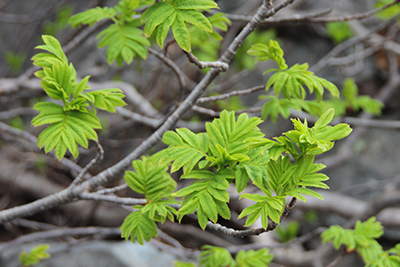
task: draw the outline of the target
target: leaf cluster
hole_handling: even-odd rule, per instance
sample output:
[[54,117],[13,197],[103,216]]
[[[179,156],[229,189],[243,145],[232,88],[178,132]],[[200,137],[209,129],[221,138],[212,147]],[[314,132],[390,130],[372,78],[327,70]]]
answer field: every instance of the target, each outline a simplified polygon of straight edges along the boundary
[[23,251],[19,254],[19,260],[20,262],[24,267],[31,266],[38,264],[40,261],[45,259],[50,258],[50,254],[46,251],[51,247],[47,244],[44,244],[33,247],[29,252]]
[[124,61],[130,64],[135,57],[138,56],[144,59],[147,57],[147,47],[150,46],[150,42],[143,36],[143,31],[137,27],[142,26],[139,20],[132,17],[139,14],[134,10],[149,4],[153,4],[155,1],[133,0],[122,0],[114,7],[98,7],[86,10],[71,17],[69,23],[74,27],[82,25],[92,25],[97,22],[106,19],[110,19],[114,23],[102,31],[97,36],[97,38],[101,39],[97,46],[100,48],[108,46],[106,58],[109,64],[111,64],[115,61],[118,66],[121,66]]
[[250,118],[245,114],[241,114],[236,120],[233,112],[222,111],[220,118],[206,124],[206,132],[202,133],[196,134],[187,129],[178,129],[174,132],[170,131],[165,133],[163,137],[163,142],[169,145],[160,160],[161,163],[173,162],[171,166],[171,173],[183,168],[182,179],[193,179],[197,180],[193,184],[174,193],[173,196],[179,197],[183,197],[183,203],[178,212],[180,216],[197,211],[200,226],[204,229],[209,219],[215,223],[218,219],[218,215],[226,219],[230,219],[230,211],[227,204],[229,200],[229,195],[226,190],[235,177],[235,171],[233,168],[240,162],[249,161],[249,151],[244,141],[249,137],[258,138],[263,136],[257,125],[261,123],[260,118]]
[[148,241],[153,237],[157,236],[157,227],[155,222],[159,222],[164,223],[167,218],[173,222],[176,211],[169,205],[180,203],[173,200],[170,196],[176,187],[176,183],[167,171],[169,166],[157,164],[158,158],[156,154],[151,157],[143,157],[142,160],[136,160],[132,162],[135,172],[131,171],[127,171],[124,177],[127,184],[132,190],[145,196],[147,203],[143,206],[138,205],[134,206],[135,211],[126,217],[121,227],[122,236],[127,240],[131,237],[131,241],[135,243],[135,238],[139,244],[143,244],[144,240]]
[[[59,160],[63,157],[68,149],[75,158],[79,155],[77,143],[86,148],[88,147],[88,139],[97,140],[97,134],[94,130],[102,128],[96,114],[96,108],[102,109],[111,112],[115,112],[115,107],[123,106],[127,104],[121,99],[125,96],[120,89],[107,89],[89,92],[83,92],[91,88],[87,84],[90,76],[87,76],[77,83],[76,72],[72,64],[68,64],[68,60],[62,49],[58,40],[51,36],[43,35],[42,37],[45,44],[35,47],[50,53],[38,53],[32,58],[33,64],[42,68],[34,74],[41,79],[41,85],[49,97],[57,101],[62,101],[63,105],[58,104],[51,102],[38,102],[33,108],[40,112],[31,122],[35,126],[50,124],[38,137],[38,145],[41,149],[44,145],[46,154],[54,148],[56,155]],[[92,110],[88,109],[92,106]]]
[[[273,258],[273,255],[269,253],[269,249],[265,248],[257,250],[239,251],[234,260],[229,252],[229,251],[223,248],[208,245],[202,246],[202,251],[198,257],[199,258],[199,262],[198,266],[211,267],[223,267],[227,266],[234,267],[268,267]],[[192,263],[178,262],[177,261],[174,267],[195,267],[196,265]]]
[[[275,122],[278,115],[280,114],[287,119],[290,113],[290,108],[294,108],[301,109],[305,102],[306,92],[304,85],[308,88],[310,94],[314,93],[318,102],[322,101],[325,87],[333,97],[339,97],[339,92],[336,86],[332,83],[324,79],[317,76],[312,72],[308,70],[309,67],[307,63],[301,64],[302,65],[296,64],[289,68],[283,56],[284,52],[276,41],[270,40],[269,45],[263,44],[254,44],[248,52],[251,55],[255,56],[257,60],[263,61],[272,60],[276,62],[279,68],[267,70],[264,74],[272,71],[276,71],[269,79],[266,85],[267,92],[271,86],[272,87],[276,96],[265,96],[270,100],[265,103],[262,109],[262,115],[263,119],[270,117]],[[279,98],[282,92],[283,99]]]
[[187,23],[189,23],[203,31],[213,33],[214,31],[210,22],[200,11],[206,11],[213,8],[218,8],[218,5],[214,1],[208,0],[164,0],[153,5],[147,9],[141,16],[141,20],[146,23],[144,29],[144,33],[148,37],[155,33],[157,42],[161,48],[170,28],[171,28],[176,41],[181,48],[186,52],[190,52],[191,48],[191,37],[188,28]]
[[399,266],[400,262],[400,243],[393,248],[384,252],[382,246],[375,240],[383,235],[383,228],[380,222],[377,222],[375,217],[372,217],[364,222],[357,221],[354,229],[344,229],[337,225],[332,226],[321,235],[323,243],[332,242],[335,248],[337,249],[342,245],[346,246],[348,251],[356,250],[360,255],[366,264],[367,267],[378,267]]

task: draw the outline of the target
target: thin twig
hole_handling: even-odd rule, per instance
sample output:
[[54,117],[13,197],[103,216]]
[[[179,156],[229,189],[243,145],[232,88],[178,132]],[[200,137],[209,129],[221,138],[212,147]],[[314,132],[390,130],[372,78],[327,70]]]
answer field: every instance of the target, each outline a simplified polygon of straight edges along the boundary
[[[291,22],[309,20],[307,19],[314,18],[324,16],[328,14],[332,11],[332,9],[328,9],[326,10],[320,11],[315,13],[299,15],[300,14],[295,14],[287,17],[277,18],[269,18],[263,21],[263,24],[272,24],[286,22]],[[247,22],[251,20],[251,16],[232,14],[226,13],[226,15],[230,20],[235,21],[242,21]]]
[[96,193],[92,193],[82,192],[83,193],[79,194],[79,199],[84,200],[104,201],[112,203],[114,203],[122,205],[126,205],[130,206],[146,204],[148,200],[144,199],[128,198],[124,197],[120,197],[112,195],[105,195]]
[[104,156],[104,152],[103,148],[99,142],[100,141],[95,140],[94,141],[96,145],[97,153],[94,159],[91,160],[82,170],[79,174],[73,181],[70,185],[70,187],[73,187],[80,183],[84,180],[87,173],[91,168],[102,160]]
[[118,191],[124,190],[124,189],[128,188],[128,185],[126,183],[112,188],[108,188],[96,191],[95,193],[98,194],[109,194],[114,193]]
[[245,95],[250,94],[257,91],[263,90],[265,87],[265,85],[260,85],[247,89],[239,90],[224,94],[216,96],[206,97],[199,98],[196,102],[196,104],[205,103],[216,102],[214,101],[224,100],[234,96]]
[[[207,224],[207,228],[217,231],[229,236],[236,237],[241,237],[259,235],[265,232],[273,231],[278,225],[278,223],[271,221],[270,221],[266,229],[262,228],[263,227],[257,228],[252,228],[245,230],[237,230],[229,228],[228,228],[217,223],[208,222]],[[290,202],[291,203],[287,204],[280,218],[280,221],[282,221],[287,217],[291,210],[294,206],[297,200],[297,199],[293,197]]]
[[200,61],[196,56],[191,53],[193,52],[188,52],[184,51],[187,56],[190,62],[195,64],[198,68],[203,69],[208,67],[212,68],[216,68],[220,70],[221,71],[226,71],[229,69],[229,65],[223,62],[217,61],[213,62],[205,61]]
[[185,90],[189,90],[188,86],[187,85],[186,80],[190,80],[173,61],[163,54],[156,51],[151,48],[147,47],[148,52],[152,54],[158,58],[167,66],[172,69],[177,76],[179,83],[181,88]]
[[362,34],[359,34],[343,42],[336,46],[315,64],[311,67],[310,66],[310,71],[315,72],[317,72],[328,65],[329,65],[329,61],[330,59],[335,57],[346,49],[352,46],[361,41],[368,39],[372,34],[377,32],[395,23],[398,16],[395,16],[397,17],[386,21],[384,21],[371,29],[366,31]]

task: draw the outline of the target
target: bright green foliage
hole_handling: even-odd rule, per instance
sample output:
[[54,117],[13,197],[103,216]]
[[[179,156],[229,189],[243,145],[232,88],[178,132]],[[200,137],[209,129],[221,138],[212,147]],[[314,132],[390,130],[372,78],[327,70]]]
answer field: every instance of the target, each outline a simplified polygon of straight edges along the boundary
[[163,165],[157,164],[158,158],[157,154],[149,158],[143,157],[142,160],[136,160],[132,162],[135,172],[129,171],[125,172],[125,181],[132,190],[145,195],[147,202],[144,206],[134,206],[136,210],[126,217],[121,227],[122,237],[128,240],[130,235],[132,242],[138,241],[138,243],[143,244],[143,240],[149,241],[153,237],[157,236],[157,227],[155,222],[159,222],[164,223],[167,218],[174,222],[175,209],[168,205],[180,203],[170,199],[171,192],[176,189],[176,183],[167,171],[167,166]]
[[281,242],[284,243],[289,241],[295,238],[298,234],[300,229],[300,225],[298,221],[290,221],[289,223],[283,226],[282,224],[278,225],[276,229],[275,230],[278,235]]
[[349,22],[330,22],[326,24],[328,35],[332,38],[335,43],[340,43],[352,37],[354,34],[351,28],[348,23]]
[[126,182],[130,188],[134,191],[144,195],[148,201],[162,197],[163,195],[167,196],[171,194],[171,192],[175,190],[176,186],[176,182],[175,182],[167,171],[167,166],[165,165],[157,164],[155,161],[156,158],[155,155],[149,158],[144,157],[142,160],[136,160],[131,163],[136,172],[130,171],[126,171],[124,177]]
[[[121,90],[117,89],[108,89],[83,93],[86,90],[91,88],[87,84],[89,76],[86,77],[78,83],[76,77],[76,72],[72,64],[69,64],[59,42],[54,37],[45,35],[42,37],[45,44],[36,47],[51,53],[38,53],[32,58],[34,65],[44,68],[34,74],[42,80],[41,85],[49,97],[55,100],[62,100],[63,105],[56,104],[51,102],[39,102],[33,108],[40,112],[31,122],[35,126],[50,124],[38,137],[38,145],[41,149],[44,145],[46,154],[54,148],[56,155],[59,160],[65,155],[67,148],[75,158],[79,155],[77,143],[86,148],[88,147],[88,143],[87,139],[97,140],[97,133],[93,130],[101,128],[99,120],[95,114],[95,107],[106,110],[111,112],[115,112],[115,107],[127,105],[122,99],[124,96]],[[93,111],[87,108],[92,105]]]
[[244,209],[238,218],[242,218],[247,215],[249,215],[246,221],[245,226],[250,226],[261,217],[262,226],[265,230],[268,226],[268,216],[273,222],[280,223],[280,214],[282,214],[285,203],[285,196],[264,196],[257,194],[248,194],[246,193],[241,195],[240,199],[245,198],[257,202],[257,204],[251,206]]
[[174,262],[174,267],[197,267],[197,265],[193,263],[189,262],[175,261]]
[[207,245],[206,245],[202,247],[202,251],[199,256],[199,266],[210,267],[216,267],[235,266],[235,262],[228,250],[218,247]]
[[379,221],[377,223],[375,217],[371,217],[370,219],[364,222],[357,221],[355,229],[344,229],[337,225],[332,226],[321,235],[323,242],[325,243],[329,241],[333,243],[334,247],[337,249],[342,245],[346,245],[348,250],[353,250],[358,249],[362,247],[369,247],[370,243],[374,243],[376,238],[379,238],[383,233],[383,228]]
[[[377,13],[376,16],[377,16],[383,19],[389,19],[394,16],[399,14],[400,12],[400,6],[399,4],[395,4],[390,7],[383,10]],[[375,3],[374,7],[376,8],[380,8],[386,5],[394,2],[394,0],[377,0]]]
[[337,88],[334,84],[330,82],[325,79],[317,77],[310,71],[308,71],[308,65],[309,64],[305,63],[300,65],[296,64],[288,69],[283,71],[281,70],[273,74],[269,79],[266,85],[266,91],[273,85],[275,95],[279,96],[282,91],[283,97],[289,99],[293,98],[300,99],[304,99],[306,95],[305,90],[303,86],[306,85],[310,93],[315,92],[316,97],[318,101],[321,101],[324,93],[324,87],[335,97],[339,97],[339,92]]
[[332,226],[321,235],[323,242],[332,242],[335,248],[338,249],[341,245],[345,245],[348,251],[356,250],[360,255],[366,264],[367,267],[386,267],[391,266],[395,267],[400,266],[400,243],[393,248],[384,252],[382,247],[375,239],[379,238],[383,233],[383,228],[380,222],[376,222],[375,216],[371,218],[364,222],[357,221],[354,229],[344,229],[341,227],[336,225]]
[[112,64],[115,60],[118,66],[121,66],[124,61],[130,64],[135,56],[139,56],[144,59],[147,57],[147,46],[150,46],[150,42],[143,36],[143,31],[137,28],[141,25],[139,19],[133,19],[133,16],[139,14],[133,10],[148,4],[152,4],[155,1],[131,0],[121,0],[116,7],[105,7],[102,8],[98,7],[84,11],[75,15],[70,18],[69,23],[74,27],[87,24],[92,25],[96,22],[106,19],[111,19],[114,23],[98,34],[97,38],[101,38],[98,47],[108,47],[107,52],[107,60],[109,64]]
[[[334,109],[329,109],[323,114],[321,116],[312,128],[309,128],[306,119],[303,124],[299,119],[292,119],[294,126],[294,130],[289,131],[284,134],[287,138],[297,144],[300,150],[298,155],[305,154],[310,154],[317,155],[329,151],[333,147],[334,141],[342,139],[350,134],[352,130],[347,124],[341,123],[334,126],[327,125],[332,121],[334,114]],[[295,156],[296,154],[292,146],[288,143],[284,144],[287,151]],[[283,142],[286,140],[277,140]]]
[[288,67],[283,57],[284,53],[282,49],[280,47],[278,42],[273,40],[270,40],[268,45],[261,43],[259,43],[252,45],[250,49],[248,50],[248,54],[255,56],[257,61],[266,61],[271,59],[272,60],[276,62],[279,68],[279,70],[286,70]]
[[262,137],[264,134],[260,132],[259,128],[257,126],[262,122],[258,117],[249,118],[247,114],[240,114],[235,122],[235,116],[233,112],[222,111],[219,119],[215,119],[212,123],[206,123],[206,129],[210,139],[210,146],[209,157],[206,159],[211,162],[211,165],[220,168],[227,165],[234,166],[239,162],[246,161],[250,159],[248,155],[249,151],[244,141],[249,138],[255,138]]
[[[325,79],[315,76],[314,73],[308,70],[308,64],[306,63],[300,65],[296,64],[289,68],[288,67],[283,56],[283,51],[276,41],[270,40],[269,45],[261,44],[254,44],[248,52],[251,55],[256,56],[256,60],[266,61],[270,59],[275,61],[280,69],[273,69],[267,70],[264,74],[271,71],[277,71],[269,79],[266,85],[266,90],[273,86],[275,96],[267,96],[270,100],[262,107],[262,116],[264,119],[270,116],[274,122],[279,114],[286,118],[290,115],[290,108],[299,109],[303,109],[307,105],[304,99],[306,96],[305,85],[308,89],[310,94],[315,93],[317,101],[322,101],[325,87],[334,97],[339,97],[339,91],[335,85]],[[283,99],[278,98],[282,92]]]
[[234,171],[228,168],[221,170],[215,174],[213,172],[205,170],[192,171],[190,174],[182,176],[181,178],[187,178],[196,179],[200,180],[193,183],[193,184],[174,193],[171,195],[178,197],[183,197],[183,203],[178,212],[180,218],[184,215],[191,213],[197,210],[198,221],[202,229],[205,229],[209,218],[213,222],[218,221],[218,214],[225,219],[230,219],[230,210],[227,204],[229,200],[229,195],[226,190],[229,186],[229,182],[227,179],[234,179]]
[[144,32],[147,37],[151,36],[156,30],[156,40],[160,47],[162,47],[170,27],[172,27],[172,31],[176,41],[181,48],[187,52],[190,52],[191,48],[191,41],[187,23],[189,23],[204,31],[213,32],[212,26],[210,22],[200,11],[204,10],[208,10],[212,8],[218,8],[217,4],[213,1],[209,0],[165,0],[149,7],[143,14],[141,18],[143,22],[146,21]]
[[213,29],[213,32],[205,31],[192,25],[188,27],[189,33],[191,40],[193,53],[202,61],[216,61],[218,58],[218,54],[221,44],[222,36],[216,32],[216,29],[223,31],[227,31],[228,27],[232,22],[227,18],[225,14],[221,13],[217,13],[207,18],[208,19]]
[[[257,125],[261,123],[260,118],[249,118],[247,114],[241,114],[236,120],[233,112],[222,111],[219,119],[214,119],[213,123],[207,123],[206,128],[207,132],[196,134],[187,129],[182,128],[178,129],[174,132],[170,131],[165,133],[163,137],[163,142],[169,145],[165,152],[160,159],[160,163],[173,162],[171,168],[171,173],[183,168],[184,175],[181,176],[182,179],[196,179],[197,181],[173,194],[175,197],[183,197],[183,203],[177,214],[182,216],[197,210],[200,226],[204,229],[209,219],[215,223],[218,219],[218,215],[226,219],[230,219],[230,211],[227,204],[229,200],[229,196],[226,190],[229,186],[230,182],[236,177],[236,171],[232,168],[240,162],[250,162],[250,158],[248,155],[250,151],[244,141],[250,137],[258,139],[263,136]],[[214,169],[206,170],[214,166]]]
[[236,267],[264,267],[269,266],[274,257],[273,255],[269,253],[269,249],[265,248],[262,249],[256,250],[250,250],[246,251],[242,250],[238,252],[235,259],[237,263]]
[[24,267],[32,266],[37,264],[42,260],[50,258],[50,254],[46,251],[51,247],[47,244],[43,244],[32,248],[28,254],[26,251],[22,251],[19,255],[19,260]]
[[143,206],[134,206],[134,208],[139,210],[133,212],[126,217],[121,227],[121,236],[127,240],[130,238],[133,243],[135,243],[135,238],[140,245],[144,245],[144,240],[149,241],[154,237],[158,236],[157,230],[157,226],[154,219],[150,219],[146,214],[142,212]]
[[[208,245],[202,246],[202,251],[199,256],[199,267],[249,267],[268,267],[274,256],[270,254],[267,248],[256,250],[250,250],[246,251],[242,250],[238,252],[234,260],[229,252],[229,251],[223,248]],[[177,261],[175,264],[175,267],[195,267],[196,264]]]
[[[326,175],[318,172],[325,167],[323,164],[314,164],[314,156],[327,151],[333,147],[333,141],[341,139],[347,136],[351,131],[350,127],[346,124],[341,124],[334,126],[328,126],[333,117],[334,113],[333,108],[324,113],[312,128],[309,128],[306,121],[302,123],[298,120],[293,120],[295,129],[284,134],[273,141],[265,138],[249,138],[246,143],[251,150],[258,147],[265,149],[269,149],[267,154],[262,157],[269,156],[269,160],[264,159],[255,166],[248,165],[248,167],[236,166],[237,171],[236,180],[238,192],[244,189],[243,184],[247,184],[250,179],[262,190],[265,196],[254,194],[243,194],[240,198],[246,198],[258,203],[247,208],[238,216],[241,218],[248,215],[246,225],[252,225],[261,215],[262,226],[267,229],[268,223],[268,217],[275,222],[279,222],[285,203],[284,199],[289,195],[306,202],[306,198],[302,195],[307,195],[322,199],[324,198],[318,193],[307,187],[313,187],[325,189],[330,188],[323,182],[329,179]],[[283,156],[282,153],[290,154],[296,161],[291,164],[289,156]],[[246,177],[246,175],[250,178],[237,178],[240,177]]]
[[253,31],[245,40],[234,56],[234,62],[236,67],[240,70],[251,70],[256,67],[256,63],[252,57],[248,55],[247,51],[251,48],[252,44],[259,43],[264,44],[269,43],[271,39],[276,39],[276,32],[273,28],[265,31]]
[[203,157],[207,156],[207,152],[209,148],[209,139],[208,135],[203,133],[195,134],[186,128],[176,129],[176,133],[172,131],[169,131],[165,133],[162,140],[166,144],[170,145],[166,152],[164,157],[161,159],[161,163],[174,161],[171,168],[171,173],[179,170],[182,166],[184,173],[190,173],[195,166]]

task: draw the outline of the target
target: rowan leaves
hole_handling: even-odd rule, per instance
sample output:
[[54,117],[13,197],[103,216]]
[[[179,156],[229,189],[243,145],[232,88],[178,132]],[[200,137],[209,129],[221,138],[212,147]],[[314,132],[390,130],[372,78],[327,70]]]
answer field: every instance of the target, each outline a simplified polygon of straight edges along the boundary
[[[37,47],[50,53],[39,53],[32,58],[34,64],[43,68],[34,74],[41,79],[41,85],[49,97],[55,100],[61,100],[63,105],[47,102],[39,102],[33,108],[40,112],[31,122],[35,126],[49,124],[51,125],[42,131],[38,138],[38,145],[41,149],[44,145],[46,154],[54,148],[56,156],[60,161],[68,149],[75,158],[79,155],[78,144],[86,148],[88,147],[88,143],[87,139],[96,140],[98,139],[95,129],[101,129],[100,120],[95,116],[96,108],[104,109],[110,112],[115,112],[115,107],[127,105],[122,99],[124,96],[121,90],[117,89],[108,89],[91,92],[82,93],[90,88],[87,84],[89,77],[87,76],[78,83],[76,76],[76,72],[72,64],[68,64],[68,60],[63,51],[59,42],[53,37],[44,35],[42,38],[45,44]],[[88,109],[92,105],[92,110]]]
[[147,57],[147,47],[150,46],[150,42],[143,36],[143,31],[137,27],[141,26],[139,19],[133,19],[134,15],[138,14],[135,9],[154,2],[155,1],[133,0],[122,0],[114,7],[96,7],[77,14],[70,18],[69,23],[74,27],[87,24],[91,26],[96,22],[106,19],[111,19],[114,23],[102,31],[97,36],[97,38],[101,39],[98,45],[99,48],[107,46],[107,60],[110,65],[115,61],[118,66],[121,66],[124,61],[130,64],[134,58],[138,56],[144,59]]
[[160,47],[162,47],[170,27],[172,27],[172,31],[176,41],[181,48],[187,52],[190,52],[191,48],[191,41],[187,23],[189,23],[202,30],[209,32],[213,32],[212,26],[210,22],[200,11],[207,10],[218,7],[214,1],[204,0],[197,1],[191,0],[169,0],[157,3],[146,10],[141,17],[142,21],[145,22],[144,32],[147,37],[151,36],[156,30],[156,40]]

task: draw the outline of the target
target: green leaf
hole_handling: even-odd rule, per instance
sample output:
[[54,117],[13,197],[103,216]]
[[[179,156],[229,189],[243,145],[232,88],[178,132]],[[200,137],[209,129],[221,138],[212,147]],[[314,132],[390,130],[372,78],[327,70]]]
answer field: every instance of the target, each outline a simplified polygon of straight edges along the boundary
[[174,161],[171,168],[171,172],[174,172],[178,170],[183,167],[184,171],[184,175],[190,173],[195,166],[202,158],[207,156],[208,144],[208,136],[203,134],[195,134],[189,130],[184,128],[180,128],[182,129],[177,129],[177,133],[170,131],[166,132],[163,137],[163,142],[170,145],[165,155],[161,158],[160,163],[164,163]]
[[172,29],[175,39],[180,47],[186,52],[190,52],[191,48],[191,44],[189,32],[185,23],[184,20],[183,16],[179,13],[176,14],[175,20],[172,24]]
[[[50,58],[54,59],[54,55],[57,60],[58,60],[62,62],[68,62],[67,58],[65,54],[62,49],[61,45],[55,37],[48,35],[42,35],[42,38],[45,44],[46,45],[40,45],[34,48],[44,50],[49,52],[52,54],[37,54],[41,56],[35,56],[31,59],[35,62],[32,64],[42,67],[47,67],[48,65],[44,63],[46,57],[50,57]],[[54,62],[54,60],[51,61]]]
[[[150,42],[143,36],[143,32],[137,28],[137,21],[133,21],[128,23],[116,25],[115,23],[99,33],[96,38],[101,38],[101,39],[98,45],[99,48],[103,47],[108,46],[107,53],[107,60],[109,64],[112,64],[115,60],[119,58],[123,58],[129,65],[135,56],[139,56],[144,59],[147,57],[147,46],[150,46]],[[122,61],[117,63],[117,65],[121,66]]]
[[269,249],[265,248],[261,248],[263,249],[255,250],[249,250],[247,251],[243,250],[239,251],[235,258],[237,262],[237,266],[240,267],[252,267],[265,266],[269,266],[274,257],[274,255],[270,253]]
[[83,12],[76,14],[70,18],[68,22],[74,28],[83,24],[87,24],[91,26],[92,26],[97,22],[108,18],[109,19],[113,18],[116,14],[117,12],[115,9],[107,7],[94,7],[96,8],[89,9]]
[[270,40],[268,45],[263,44],[259,43],[252,45],[252,46],[248,52],[248,54],[255,56],[256,56],[256,60],[262,61],[266,61],[270,59],[275,61],[277,64],[280,70],[284,70],[288,68],[285,61],[283,57],[284,52],[283,51],[280,47],[277,41],[271,40]]
[[202,247],[202,251],[198,257],[199,259],[199,266],[210,267],[216,267],[235,266],[235,262],[232,257],[229,251],[223,248],[207,245],[206,245]]
[[331,122],[334,116],[335,110],[332,108],[328,110],[323,114],[321,116],[315,124],[314,127],[316,129],[320,128],[324,126],[325,126]]
[[218,8],[218,6],[214,1],[210,0],[172,0],[173,5],[178,9],[190,10],[191,9],[197,9],[206,10],[214,8]]
[[186,23],[190,23],[195,27],[201,30],[209,32],[213,32],[212,26],[208,18],[203,15],[203,14],[197,10],[208,10],[211,8],[218,8],[217,4],[213,1],[209,1],[203,0],[199,1],[187,0],[184,1],[180,0],[171,0],[173,1],[160,2],[150,7],[142,14],[141,18],[142,22],[146,22],[144,29],[145,37],[150,37],[155,32],[157,32],[156,36],[156,40],[160,47],[162,48],[170,27],[172,27],[172,31],[175,39],[178,44],[184,51],[189,52],[191,51],[191,37]]
[[124,106],[126,105],[125,101],[121,100],[126,96],[122,93],[122,90],[115,88],[111,88],[113,89],[104,89],[96,91],[88,92],[84,94],[80,95],[84,98],[89,102],[92,102],[97,108],[108,111],[109,112],[116,112],[115,107],[119,107]]
[[305,202],[306,202],[305,198],[300,196],[299,194],[309,195],[320,199],[322,200],[324,199],[321,194],[318,193],[310,189],[302,187],[298,187],[300,188],[295,188],[286,192],[287,195],[296,197]]
[[50,258],[50,254],[46,251],[51,247],[47,244],[43,244],[34,247],[27,253],[26,251],[22,251],[19,255],[19,260],[23,266],[30,266],[38,264],[42,260]]
[[140,160],[136,160],[132,162],[132,166],[133,166],[136,172],[128,171],[125,174],[124,178],[130,188],[135,191],[139,193],[144,194],[147,200],[153,199],[162,195],[169,195],[176,187],[176,183],[167,171],[167,166],[157,164],[152,161],[153,158],[145,158],[145,157]]
[[130,238],[133,243],[135,243],[135,238],[140,245],[144,245],[144,240],[148,241],[152,238],[158,235],[157,231],[157,227],[156,223],[140,210],[133,212],[126,217],[121,227],[121,237],[127,240]]
[[[64,118],[52,124],[43,131],[41,133],[38,138],[38,147],[41,148],[45,145],[45,152],[47,153],[56,147],[56,155],[59,160],[64,156],[65,152],[64,150],[69,149],[75,158],[78,156],[77,142],[78,143],[86,148],[88,144],[86,139],[97,140],[97,135],[94,129],[102,128],[97,117],[92,112],[84,113],[76,111],[69,111],[64,113]],[[41,116],[40,119],[32,121],[37,125],[47,123],[46,121],[41,120]],[[44,116],[52,117],[51,114],[44,113]]]
[[236,166],[235,179],[236,177],[235,181],[237,192],[239,193],[243,191],[247,185],[250,179],[246,171],[243,167],[239,166]]

